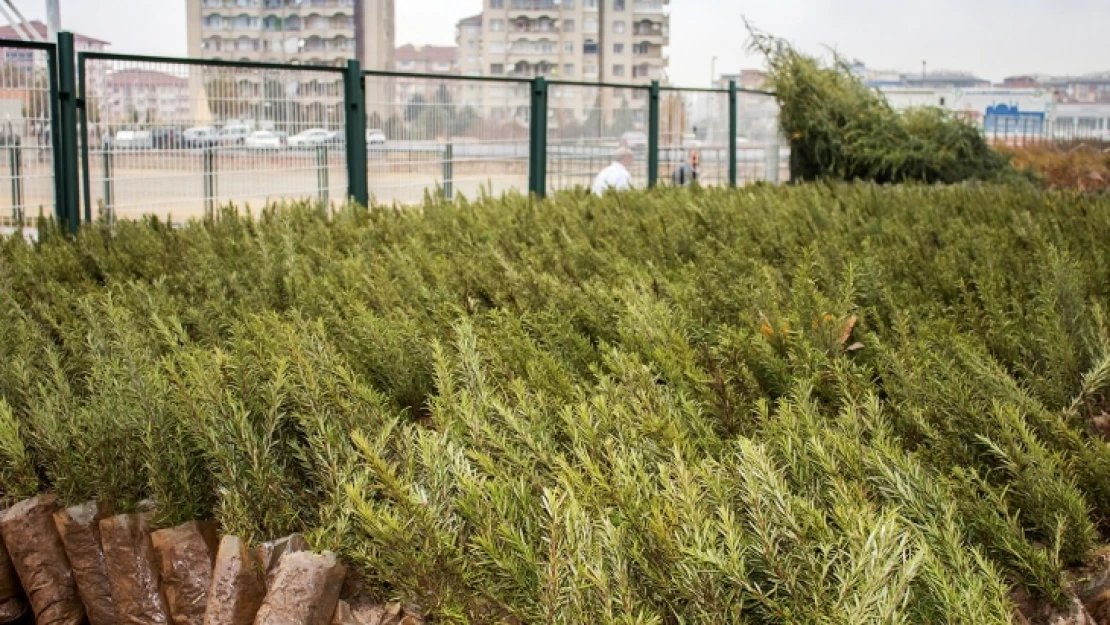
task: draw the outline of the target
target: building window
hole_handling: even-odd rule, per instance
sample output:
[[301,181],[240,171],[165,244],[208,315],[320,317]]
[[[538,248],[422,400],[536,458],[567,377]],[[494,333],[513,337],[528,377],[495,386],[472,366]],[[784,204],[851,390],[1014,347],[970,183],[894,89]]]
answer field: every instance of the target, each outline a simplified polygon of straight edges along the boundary
[[504,64],[491,64],[490,69],[490,75],[504,75]]
[[583,53],[586,55],[595,55],[599,54],[599,46],[597,42],[593,40],[585,40],[583,47]]
[[613,43],[613,52],[616,54],[624,54],[624,43]]
[[625,31],[625,21],[615,21],[612,25],[612,29],[614,34],[623,34]]
[[596,11],[598,10],[598,0],[583,0],[583,6],[585,10],[589,10]]
[[633,54],[638,55],[646,55],[650,53],[650,44],[646,42],[641,43],[633,45]]
[[489,44],[489,50],[491,53],[504,54],[506,47],[505,41],[490,41]]
[[500,32],[504,30],[504,20],[498,19],[492,19],[489,23],[489,28],[491,32]]
[[618,77],[624,76],[624,65],[618,64],[613,66],[613,71],[612,75]]
[[613,0],[613,7],[614,11],[625,11],[625,0]]
[[589,76],[598,76],[598,65],[588,63],[583,65],[583,71],[584,75]]
[[467,41],[467,47],[472,49],[477,48],[477,40],[472,39]]
[[574,52],[575,47],[573,42],[567,42],[564,46],[564,52],[568,54],[573,54]]
[[572,64],[564,64],[564,76],[574,76],[575,72],[575,66]]
[[221,29],[223,25],[223,17],[219,15],[209,15],[205,20],[205,29]]
[[504,8],[504,0],[490,0],[489,5],[491,9],[500,9]]
[[583,32],[588,33],[598,33],[598,22],[597,18],[593,17],[588,17],[584,19]]
[[563,32],[571,33],[575,31],[575,21],[572,19],[563,20],[563,26],[562,28]]

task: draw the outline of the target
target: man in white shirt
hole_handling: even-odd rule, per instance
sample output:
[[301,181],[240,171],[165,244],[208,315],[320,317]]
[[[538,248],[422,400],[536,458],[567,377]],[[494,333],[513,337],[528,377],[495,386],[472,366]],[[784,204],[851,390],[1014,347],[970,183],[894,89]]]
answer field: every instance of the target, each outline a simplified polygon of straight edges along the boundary
[[602,196],[608,190],[622,191],[629,190],[632,185],[632,177],[627,168],[632,166],[634,158],[631,150],[626,147],[620,147],[615,154],[614,162],[600,172],[592,185],[592,191],[595,195]]

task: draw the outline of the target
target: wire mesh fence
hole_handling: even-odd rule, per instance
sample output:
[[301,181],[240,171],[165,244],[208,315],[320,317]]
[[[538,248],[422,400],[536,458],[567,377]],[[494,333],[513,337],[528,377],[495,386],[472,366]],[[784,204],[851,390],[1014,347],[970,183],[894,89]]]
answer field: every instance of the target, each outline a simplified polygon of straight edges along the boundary
[[423,201],[426,193],[439,193],[449,199],[460,193],[472,198],[485,191],[495,195],[512,190],[527,192],[529,159],[530,82],[452,77],[371,74],[365,76],[368,148],[368,185],[371,198],[386,204],[411,204]]
[[760,181],[766,181],[774,183],[789,180],[789,149],[785,142],[781,140],[778,122],[779,108],[774,97],[766,94],[747,92],[740,92],[737,96],[737,118],[736,122],[737,142],[737,184],[745,184]]
[[548,88],[548,122],[546,164],[547,191],[590,186],[599,172],[613,162],[616,151],[623,146],[633,151],[633,165],[629,169],[635,187],[647,186],[648,174],[648,123],[650,91],[648,87],[616,87],[575,84],[551,83]]
[[2,42],[0,52],[3,57],[0,67],[0,227],[7,229],[19,226],[30,226],[38,216],[52,216],[55,204],[55,168],[52,136],[53,104],[51,85],[52,64],[47,50],[43,48],[24,47],[12,42]]
[[85,106],[80,140],[83,160],[83,195],[87,213],[122,219],[151,214],[176,220],[202,217],[229,203],[258,209],[271,202],[309,198],[328,205],[345,202],[347,194],[343,70],[339,67],[287,67],[239,65],[92,55],[84,57],[80,80]]
[[729,185],[729,93],[721,91],[688,91],[668,89],[662,92],[660,99],[659,158],[659,179],[662,184],[682,185],[691,183],[695,177],[698,183],[704,185]]

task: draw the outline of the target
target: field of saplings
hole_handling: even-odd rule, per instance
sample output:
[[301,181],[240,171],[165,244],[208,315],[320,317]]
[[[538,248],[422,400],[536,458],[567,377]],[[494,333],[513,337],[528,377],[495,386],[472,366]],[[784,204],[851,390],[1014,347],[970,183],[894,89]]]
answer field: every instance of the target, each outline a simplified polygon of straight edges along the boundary
[[658,190],[597,198],[570,192],[542,202],[519,196],[425,205],[421,210],[356,209],[330,215],[308,206],[290,206],[171,228],[154,221],[87,228],[75,240],[45,229],[36,247],[15,236],[0,243],[0,482],[5,506],[47,492],[67,507],[93,500],[122,512],[151,508],[153,528],[209,519],[250,545],[301,531],[314,549],[335,551],[376,597],[413,604],[432,623],[1009,623],[1020,605],[1029,617],[1079,610],[1076,597],[1101,610],[1091,566],[1110,533],[1110,347],[1110,199],[1025,185],[884,186],[822,183],[785,188]]

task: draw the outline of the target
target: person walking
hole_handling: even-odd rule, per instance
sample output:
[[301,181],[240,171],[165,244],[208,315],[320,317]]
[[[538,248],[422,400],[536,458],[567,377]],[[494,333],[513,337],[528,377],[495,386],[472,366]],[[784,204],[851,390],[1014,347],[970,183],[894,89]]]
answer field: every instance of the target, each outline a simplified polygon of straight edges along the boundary
[[688,154],[688,158],[677,167],[672,174],[672,181],[675,186],[685,186],[698,181],[700,170],[700,153],[696,148],[692,148]]
[[632,165],[634,159],[632,150],[621,146],[615,153],[613,162],[598,174],[592,186],[592,192],[598,196],[602,196],[608,190],[625,191],[631,189],[632,179],[629,169]]

